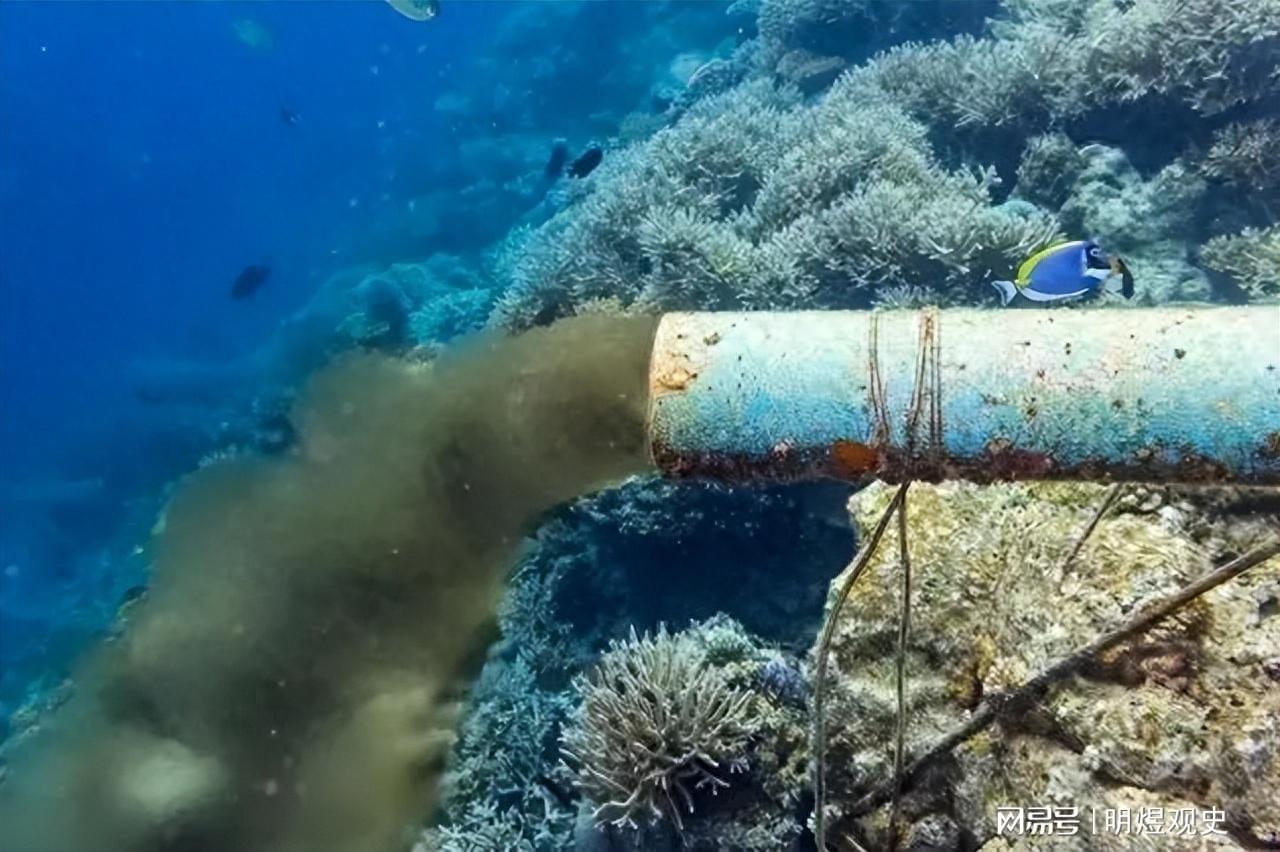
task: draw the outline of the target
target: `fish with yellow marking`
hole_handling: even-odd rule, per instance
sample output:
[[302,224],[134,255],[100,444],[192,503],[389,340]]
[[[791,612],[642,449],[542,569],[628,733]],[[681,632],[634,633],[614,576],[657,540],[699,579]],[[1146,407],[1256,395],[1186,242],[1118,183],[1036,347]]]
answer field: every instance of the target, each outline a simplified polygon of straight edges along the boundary
[[1109,255],[1093,240],[1076,240],[1052,245],[1034,254],[1021,265],[1013,281],[1002,280],[990,282],[999,292],[1003,304],[1007,306],[1018,297],[1035,302],[1052,302],[1081,297],[1106,288],[1118,277],[1120,281],[1119,291],[1127,300],[1134,295],[1134,278],[1126,263],[1119,256]]

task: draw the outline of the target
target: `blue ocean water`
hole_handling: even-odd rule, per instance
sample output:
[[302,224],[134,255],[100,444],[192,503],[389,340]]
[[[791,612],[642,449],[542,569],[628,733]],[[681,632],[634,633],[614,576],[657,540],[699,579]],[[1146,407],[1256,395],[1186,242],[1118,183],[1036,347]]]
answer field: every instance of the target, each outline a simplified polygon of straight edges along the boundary
[[[83,613],[50,630],[46,620],[68,604],[113,611],[123,591],[142,580],[117,533],[136,501],[152,502],[162,485],[213,448],[206,437],[216,406],[155,404],[139,388],[138,371],[172,364],[229,362],[254,349],[337,268],[375,255],[365,238],[379,218],[397,214],[425,180],[423,167],[451,147],[454,130],[432,104],[461,75],[474,44],[509,8],[499,3],[457,4],[429,27],[407,20],[382,3],[174,3],[5,3],[0,6],[0,238],[0,489],[5,509],[0,526],[0,668],[6,670],[0,712],[14,700],[15,656],[35,650],[49,662],[68,658],[42,645],[104,626],[103,614]],[[270,283],[249,302],[232,301],[230,285],[243,266],[266,261],[272,268]],[[246,21],[270,43],[247,44],[236,32]],[[282,120],[282,109],[296,114],[296,125]]]

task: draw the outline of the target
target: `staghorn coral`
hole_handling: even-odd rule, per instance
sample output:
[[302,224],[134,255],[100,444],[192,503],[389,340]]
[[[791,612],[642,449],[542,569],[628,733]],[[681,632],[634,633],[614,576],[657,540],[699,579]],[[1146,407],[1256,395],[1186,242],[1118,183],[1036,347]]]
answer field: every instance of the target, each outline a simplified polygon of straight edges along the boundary
[[963,2],[903,3],[892,0],[760,0],[757,22],[761,50],[760,61],[766,69],[782,71],[782,62],[791,52],[801,51],[813,57],[842,61],[861,60],[886,41],[915,39],[979,30],[985,17],[996,11],[999,5],[991,0],[967,0]]
[[1280,119],[1261,119],[1249,122],[1229,124],[1215,133],[1213,143],[1200,164],[1200,171],[1208,177],[1225,182],[1246,192],[1265,195],[1280,192]]
[[985,39],[963,36],[949,42],[909,43],[892,48],[850,75],[849,84],[862,92],[880,91],[911,112],[926,119],[933,125],[963,129],[971,126],[994,127],[1009,125],[1022,128],[1044,125],[1054,107],[1047,95],[1041,70],[1054,60],[1050,49],[1029,38],[1024,41]]
[[1201,260],[1204,265],[1232,278],[1246,294],[1257,299],[1280,295],[1280,224],[1263,229],[1248,228],[1236,235],[1215,237],[1201,248]]
[[1053,238],[1059,229],[1053,216],[1029,204],[993,206],[992,190],[1000,182],[992,171],[948,170],[933,156],[926,127],[881,93],[869,92],[852,76],[836,84],[820,104],[803,105],[794,91],[758,80],[697,104],[682,119],[647,142],[616,153],[598,172],[593,188],[526,239],[519,258],[510,268],[512,286],[500,299],[492,321],[516,328],[577,312],[584,303],[610,297],[642,309],[843,307],[870,304],[879,288],[909,283],[934,291],[937,302],[969,294],[990,275],[1006,275],[1028,253]]
[[1096,0],[1088,7],[1079,43],[1089,45],[1083,70],[1095,81],[1095,98],[1130,101],[1157,94],[1185,102],[1197,112],[1210,115],[1273,93],[1280,62],[1280,3],[1275,0],[1138,0],[1126,4],[1109,0]]
[[[687,307],[697,303],[664,294],[659,287],[646,287],[647,261],[639,239],[641,221],[656,210],[682,210],[689,224],[714,219],[717,235],[727,227],[720,218],[749,202],[786,141],[783,110],[795,102],[797,94],[758,81],[697,103],[676,126],[662,131],[644,143],[611,153],[569,205],[527,238],[510,270],[511,283],[496,304],[493,321],[506,327],[521,328],[577,312],[579,304],[614,297],[629,305],[644,291],[647,305],[664,308]],[[703,229],[684,242],[694,246],[693,256],[706,256],[696,246],[711,233]]]
[[995,36],[1024,52],[1024,62],[1059,116],[1107,103],[1127,103],[1154,97],[1185,105],[1196,113],[1212,116],[1240,103],[1263,100],[1275,94],[1276,70],[1280,65],[1280,6],[1275,0],[1090,0],[1086,2],[1004,0],[1010,17],[993,28]]
[[[445,822],[436,830],[465,832],[477,803],[487,803],[505,826],[518,819],[523,839],[533,843],[544,812],[553,832],[563,832],[568,811],[528,779],[535,773],[544,723],[558,729],[574,701],[564,691],[570,677],[598,657],[610,637],[626,635],[629,624],[703,620],[725,607],[762,639],[752,638],[738,623],[720,617],[682,634],[699,644],[707,664],[718,668],[735,689],[762,692],[760,666],[783,655],[768,642],[803,648],[816,626],[823,581],[847,553],[850,530],[843,508],[848,489],[830,484],[750,490],[638,477],[620,487],[574,501],[541,526],[513,578],[497,613],[501,634],[465,711],[483,718],[473,727],[465,717],[444,792]],[[742,835],[745,849],[773,852],[786,845],[760,838],[798,835],[802,825],[794,796],[803,773],[804,724],[802,709],[783,701],[777,705],[767,691],[753,711],[760,725],[746,758],[751,771],[732,775],[733,786],[685,817],[684,843],[703,850],[727,848],[717,839]],[[571,790],[552,754],[542,751],[541,773]],[[657,828],[644,834],[645,848],[663,850],[676,841]],[[608,835],[592,828],[587,818],[578,833],[606,841]]]
[[1111,121],[1130,142],[1159,152],[1186,135],[1187,122],[1206,120],[1240,104],[1272,104],[1280,92],[1280,0],[1085,0],[1004,0],[1005,14],[994,19],[983,38],[963,34],[948,41],[910,42],[890,48],[848,75],[862,92],[882,92],[926,122],[938,136],[1010,169],[1026,135],[1056,128],[1091,134],[1105,129],[1097,121],[1098,110],[1113,110]]
[[642,310],[658,310],[696,305],[710,309],[731,307],[735,304],[734,291],[737,284],[748,273],[753,259],[751,245],[715,221],[679,208],[661,208],[645,213],[637,228],[637,236],[642,255],[642,262],[648,271],[644,278],[644,288],[636,299]]
[[613,643],[590,675],[578,679],[575,686],[582,699],[581,709],[563,736],[563,751],[576,769],[578,786],[595,805],[595,822],[633,828],[666,821],[683,830],[685,814],[694,812],[695,795],[731,786],[728,778],[745,756],[748,738],[755,728],[750,712],[752,693],[730,686],[720,670],[707,662],[704,649],[688,634],[671,635],[662,627],[655,636],[638,637],[633,628],[629,640]]
[[498,621],[503,640],[521,663],[538,673],[558,675],[571,669],[582,651],[576,646],[570,625],[561,620],[556,595],[565,581],[565,575],[571,570],[566,560],[548,560],[549,565],[528,561],[521,565],[510,580],[504,597],[498,608]]
[[[494,802],[482,801],[469,806],[455,823],[443,827],[427,829],[410,852],[530,852],[535,852],[539,847],[535,846],[523,815],[513,807],[501,812]],[[564,848],[562,837],[561,844],[550,848]]]
[[[427,831],[427,848],[449,852],[481,848],[544,850],[562,849],[568,844],[576,813],[547,789],[542,779],[555,774],[557,734],[570,706],[567,694],[540,688],[537,675],[521,655],[512,659],[496,658],[487,663],[471,693],[442,787],[443,823]],[[505,842],[496,846],[485,846],[501,836]]]

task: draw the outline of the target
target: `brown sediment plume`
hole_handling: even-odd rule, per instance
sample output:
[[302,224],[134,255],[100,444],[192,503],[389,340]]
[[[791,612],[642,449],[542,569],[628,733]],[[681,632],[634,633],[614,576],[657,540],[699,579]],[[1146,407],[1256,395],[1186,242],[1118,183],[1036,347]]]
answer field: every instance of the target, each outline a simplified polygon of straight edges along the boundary
[[427,366],[369,356],[347,357],[316,376],[295,413],[299,444],[287,457],[230,461],[202,470],[180,488],[156,531],[151,591],[119,639],[100,648],[77,676],[77,693],[17,753],[0,792],[0,848],[8,852],[125,852],[180,849],[184,852],[376,852],[409,848],[415,824],[428,814],[451,739],[454,703],[488,637],[501,581],[523,535],[542,512],[564,500],[646,468],[644,428],[647,365],[656,319],[590,316],[511,338],[482,337]]

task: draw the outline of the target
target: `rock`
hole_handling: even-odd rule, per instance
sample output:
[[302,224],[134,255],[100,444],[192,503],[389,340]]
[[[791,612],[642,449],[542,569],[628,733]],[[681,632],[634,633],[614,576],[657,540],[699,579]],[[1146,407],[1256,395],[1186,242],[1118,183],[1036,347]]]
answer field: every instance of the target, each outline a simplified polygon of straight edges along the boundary
[[960,830],[953,820],[942,814],[930,814],[913,825],[908,835],[906,847],[907,852],[951,852],[962,848]]
[[[1139,638],[1116,648],[1031,710],[972,739],[910,792],[982,843],[996,834],[995,809],[1002,806],[1055,806],[1098,810],[1132,807],[1222,809],[1232,823],[1267,838],[1280,824],[1280,691],[1266,671],[1280,647],[1280,618],[1262,616],[1279,573],[1273,562],[1205,595]],[[967,719],[984,695],[1013,687],[1123,620],[1141,601],[1173,591],[1208,569],[1213,555],[1157,513],[1114,513],[1103,519],[1069,571],[1060,570],[1060,559],[1105,493],[1096,485],[1042,483],[1031,485],[913,485],[908,503],[914,588],[909,656],[909,758]],[[837,809],[888,776],[894,728],[893,654],[899,596],[895,542],[890,534],[860,580],[836,625],[831,655],[828,764],[831,801]],[[850,506],[860,529],[869,530],[890,499],[891,489],[877,484],[856,496]],[[1070,848],[1132,849],[1131,838],[1099,833]],[[1235,848],[1231,840],[1214,837],[1185,848]],[[1216,534],[1206,540],[1232,541],[1232,536]]]

